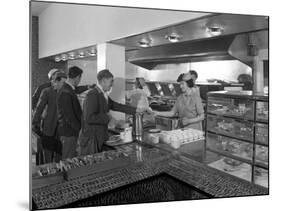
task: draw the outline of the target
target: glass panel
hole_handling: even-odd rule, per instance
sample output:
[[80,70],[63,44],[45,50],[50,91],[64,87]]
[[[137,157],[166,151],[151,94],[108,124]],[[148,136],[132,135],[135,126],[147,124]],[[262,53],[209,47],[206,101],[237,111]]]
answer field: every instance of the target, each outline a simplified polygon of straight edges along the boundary
[[257,167],[255,167],[254,172],[254,183],[268,188],[268,174],[269,174],[268,170]]
[[172,96],[173,95],[171,90],[170,89],[168,85],[168,83],[161,83],[160,86],[161,86],[161,90],[162,90],[165,96]]
[[149,91],[150,91],[152,96],[159,95],[160,95],[160,94],[157,89],[155,83],[151,82],[147,83],[146,83],[149,89]]
[[169,82],[168,87],[169,89],[172,94],[172,96],[176,97],[177,95],[174,84],[170,83]]
[[228,118],[212,116],[209,115],[207,121],[207,126],[208,130],[214,132],[230,136],[234,138],[239,138],[247,140],[252,141],[253,133],[253,124],[250,122],[245,122],[232,119]]
[[161,83],[156,82],[155,85],[158,92],[161,96],[164,96],[164,93],[160,84]]
[[253,119],[254,117],[254,106],[253,101],[246,99],[241,99],[221,98],[211,97],[209,98],[208,99],[208,112],[220,115],[224,115],[237,117],[241,117],[247,119]]
[[248,181],[251,181],[251,165],[250,165],[246,163],[219,155],[218,154],[207,151],[206,154],[206,161],[210,167],[217,169],[221,171],[232,175]]
[[256,145],[255,156],[255,162],[258,163],[265,165],[269,166],[268,165],[268,147],[259,145]]
[[249,143],[242,142],[235,139],[225,137],[209,133],[207,135],[207,147],[211,149],[225,153],[232,154],[232,155],[246,159],[250,161],[252,160],[253,145]]
[[255,133],[256,139],[256,143],[259,143],[268,145],[268,125],[264,124],[257,123],[256,126],[256,135]]
[[268,102],[258,102],[257,100],[257,107],[256,105],[257,112],[256,110],[257,114],[255,115],[257,115],[256,119],[259,121],[268,121],[268,116],[269,112],[268,107]]

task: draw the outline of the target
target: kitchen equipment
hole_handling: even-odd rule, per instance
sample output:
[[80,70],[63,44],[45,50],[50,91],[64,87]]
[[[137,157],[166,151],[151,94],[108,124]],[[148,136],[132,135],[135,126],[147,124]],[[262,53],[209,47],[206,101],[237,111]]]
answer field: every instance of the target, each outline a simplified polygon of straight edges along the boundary
[[133,136],[134,140],[142,141],[143,125],[143,113],[136,113],[133,117]]
[[179,118],[177,117],[168,117],[156,116],[155,119],[156,128],[163,130],[173,130],[178,128]]
[[128,127],[123,130],[125,131],[121,133],[120,132],[120,137],[122,133],[123,133],[123,137],[120,138],[122,138],[124,143],[128,143],[132,142],[132,128],[130,127]]
[[162,131],[159,129],[151,129],[147,132],[149,132],[148,134],[148,138],[149,142],[153,143],[154,144],[158,144],[159,142],[159,133]]

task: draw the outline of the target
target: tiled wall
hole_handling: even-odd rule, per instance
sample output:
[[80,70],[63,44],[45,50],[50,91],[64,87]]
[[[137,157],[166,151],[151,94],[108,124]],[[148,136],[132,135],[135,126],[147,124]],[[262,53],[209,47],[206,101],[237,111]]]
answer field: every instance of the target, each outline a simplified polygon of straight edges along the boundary
[[47,75],[50,69],[55,68],[61,68],[65,69],[66,67],[66,62],[59,62],[57,63],[49,59],[39,59],[38,56],[38,52],[39,48],[38,43],[38,17],[33,15],[32,20],[32,31],[31,38],[32,42],[31,47],[32,47],[31,52],[31,88],[32,94],[33,94],[36,88],[40,85],[48,81],[48,79]]

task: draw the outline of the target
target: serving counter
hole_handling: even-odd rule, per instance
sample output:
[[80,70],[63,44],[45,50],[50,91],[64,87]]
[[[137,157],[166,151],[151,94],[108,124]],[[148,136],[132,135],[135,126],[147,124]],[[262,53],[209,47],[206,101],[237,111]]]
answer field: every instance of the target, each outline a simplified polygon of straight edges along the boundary
[[[203,163],[197,161],[190,158],[178,150],[165,149],[162,145],[154,146],[141,142],[134,142],[128,144],[116,146],[115,150],[109,151],[113,156],[116,153],[122,153],[130,161],[124,165],[112,165],[112,168],[108,168],[98,171],[94,168],[86,174],[81,174],[76,177],[57,180],[48,181],[42,186],[32,186],[32,193],[33,209],[60,208],[64,207],[91,206],[95,206],[124,203],[131,203],[159,201],[157,198],[153,199],[153,194],[149,197],[140,198],[142,193],[135,194],[135,200],[121,199],[119,201],[109,200],[109,196],[114,199],[114,191],[119,190],[133,184],[140,184],[147,179],[166,174],[164,181],[175,180],[179,183],[185,184],[187,188],[183,189],[183,194],[188,189],[191,194],[180,197],[180,200],[188,200],[196,198],[211,198],[239,196],[262,195],[268,194],[268,189],[251,183],[209,167]],[[96,202],[91,204],[84,202],[91,198]],[[166,195],[167,200],[174,200],[178,198]],[[157,182],[150,182],[145,186],[154,186]],[[102,196],[97,200],[92,197]],[[125,190],[133,191],[133,187]],[[157,190],[155,196],[162,191]],[[97,155],[106,154],[104,152]],[[120,194],[125,197],[126,194]],[[82,204],[78,203],[84,201]]]

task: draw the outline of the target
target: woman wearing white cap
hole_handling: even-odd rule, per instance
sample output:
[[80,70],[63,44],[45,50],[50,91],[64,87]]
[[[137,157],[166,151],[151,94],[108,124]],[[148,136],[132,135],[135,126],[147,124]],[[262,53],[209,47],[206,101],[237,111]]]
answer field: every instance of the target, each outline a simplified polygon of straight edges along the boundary
[[170,117],[175,116],[179,116],[180,120],[180,127],[187,128],[191,128],[195,129],[202,130],[202,122],[204,119],[204,111],[201,99],[198,94],[196,89],[194,87],[194,81],[189,73],[187,73],[182,76],[179,82],[180,82],[180,87],[182,91],[182,94],[178,97],[176,102],[174,106],[171,111],[167,112],[157,112],[154,114],[161,116],[165,116]]

